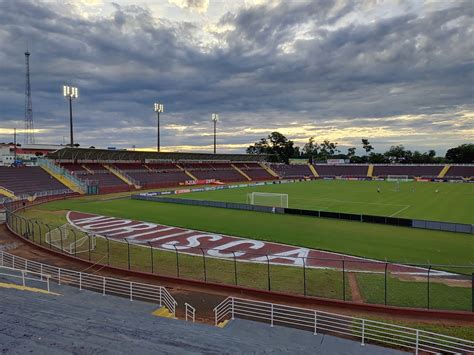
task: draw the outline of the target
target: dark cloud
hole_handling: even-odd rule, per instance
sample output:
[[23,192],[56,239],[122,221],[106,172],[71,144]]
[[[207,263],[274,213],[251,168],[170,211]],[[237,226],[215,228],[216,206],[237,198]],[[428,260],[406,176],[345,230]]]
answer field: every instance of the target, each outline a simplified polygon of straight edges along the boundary
[[[288,2],[252,7],[222,16],[218,26],[231,29],[211,36],[221,45],[203,43],[202,30],[196,24],[158,19],[146,7],[114,5],[112,16],[86,18],[63,6],[47,4],[40,1],[0,0],[0,128],[22,127],[24,104],[24,72],[23,53],[27,44],[31,53],[32,81],[35,127],[51,130],[38,136],[39,141],[60,142],[67,133],[67,105],[61,94],[61,85],[70,83],[79,87],[81,98],[74,104],[78,140],[85,146],[153,146],[155,121],[151,106],[156,100],[165,103],[163,143],[170,146],[208,145],[212,137],[202,134],[211,131],[210,112],[220,112],[221,143],[229,144],[229,150],[257,139],[265,134],[260,129],[286,129],[291,137],[301,141],[313,133],[338,137],[336,131],[346,132],[339,139],[349,144],[364,135],[374,134],[374,140],[383,145],[408,141],[416,147],[423,146],[417,133],[425,131],[428,136],[440,138],[439,134],[446,134],[440,150],[467,139],[473,112],[473,7],[471,2],[454,2],[452,7],[420,13],[411,11],[370,21],[352,19],[365,13],[361,4],[328,0]],[[321,127],[327,130],[300,132],[291,123],[298,122],[296,126]],[[203,7],[206,1],[188,1],[187,6]],[[406,120],[396,117],[412,115],[419,118]],[[10,139],[0,132],[0,141]]]

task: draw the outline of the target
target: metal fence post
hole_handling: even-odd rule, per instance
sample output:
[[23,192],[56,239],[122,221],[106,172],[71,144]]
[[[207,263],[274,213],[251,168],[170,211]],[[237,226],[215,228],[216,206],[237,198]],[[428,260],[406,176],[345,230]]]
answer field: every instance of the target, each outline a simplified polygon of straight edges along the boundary
[[103,296],[105,296],[106,292],[106,279],[107,278],[103,277]]
[[104,235],[105,239],[106,237],[107,247],[107,265],[110,266],[110,241],[108,237]]
[[314,311],[314,333],[312,334],[317,335],[317,311]]
[[152,275],[154,272],[154,261],[153,248],[150,241],[147,242],[150,247],[150,254],[151,270]]
[[204,277],[204,281],[207,282],[207,278],[206,261],[205,254],[203,248],[200,248],[202,254],[203,260],[203,267]]
[[130,301],[133,301],[133,284],[134,283],[130,282]]
[[308,295],[307,294],[307,290],[306,277],[306,264],[305,257],[302,257],[303,263],[303,286],[304,296]]
[[128,266],[128,270],[132,269],[131,268],[130,246],[129,242],[127,238],[124,238],[125,242],[126,240],[127,246],[127,252]]
[[419,331],[417,328],[416,333],[416,338],[415,351],[415,355],[418,355],[419,351]]
[[273,327],[274,323],[274,305],[272,302],[271,307],[271,327]]
[[77,256],[77,235],[73,229],[72,229],[74,236],[74,256]]
[[267,270],[268,286],[268,290],[271,291],[271,285],[270,268],[270,262],[267,254],[265,254],[267,261]]
[[58,268],[58,285],[61,285],[61,268]]
[[82,290],[82,273],[79,273],[79,289]]
[[234,262],[234,275],[235,285],[239,284],[238,283],[237,276],[237,267],[236,256],[234,251],[232,251]]
[[21,270],[22,278],[22,282],[24,288],[26,286],[25,279],[25,271],[23,270]]
[[342,283],[343,297],[343,301],[346,301],[346,295],[345,278],[345,261],[343,258],[342,263]]
[[387,305],[387,273],[388,263],[385,263],[384,281],[384,304]]
[[88,253],[89,261],[91,261],[91,235],[87,234],[88,238],[88,250],[89,248]]
[[428,269],[427,280],[427,308],[430,309],[430,273],[432,266],[430,265]]
[[365,321],[366,320],[362,319],[362,333],[361,346],[364,346],[365,344]]
[[174,249],[175,249],[176,257],[176,263],[177,273],[177,277],[180,277],[179,264],[179,256],[178,251],[175,245],[173,245]]
[[64,252],[63,243],[63,230],[62,232],[61,228],[59,228],[60,234],[60,242],[61,250],[62,254]]
[[235,319],[234,312],[235,314],[234,309],[234,305],[235,301],[233,296],[231,299],[232,304],[232,308],[231,311],[232,309],[231,319],[233,320]]

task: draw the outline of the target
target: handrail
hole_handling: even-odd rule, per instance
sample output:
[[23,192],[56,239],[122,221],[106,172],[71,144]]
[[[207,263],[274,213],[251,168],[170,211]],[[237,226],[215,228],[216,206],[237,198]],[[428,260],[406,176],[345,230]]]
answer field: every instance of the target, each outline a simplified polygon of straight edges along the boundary
[[84,181],[71,174],[69,171],[63,168],[58,166],[51,161],[47,159],[38,159],[38,162],[39,166],[45,166],[45,167],[50,169],[54,172],[60,175],[64,176],[75,183],[77,185],[85,192],[87,192],[87,182]]
[[194,324],[195,321],[195,315],[196,309],[189,304],[187,303],[185,303],[185,319],[187,322],[189,317],[191,319]]
[[315,336],[321,331],[353,338],[360,339],[362,346],[368,341],[372,341],[386,345],[412,349],[417,355],[421,352],[432,353],[469,353],[474,352],[474,341],[467,340],[441,334],[388,323],[321,311],[259,301],[250,300],[234,297],[228,297],[214,308],[216,326],[227,317],[235,318],[240,316],[246,319],[253,319],[259,321],[270,322],[271,328],[275,324],[300,328],[312,331]]
[[0,250],[0,266],[7,267],[16,270],[31,272],[45,275],[46,272],[52,280],[56,281],[59,285],[64,284],[78,287],[80,290],[85,289],[101,293],[105,296],[107,294],[116,295],[129,298],[130,301],[137,300],[149,302],[157,302],[160,306],[164,304],[175,317],[177,302],[165,287],[113,278],[101,276],[95,274],[75,271],[45,264],[19,257]]
[[[0,271],[0,275],[8,276],[10,277],[17,278],[21,278],[22,280],[22,286],[25,287],[26,285],[26,280],[30,280],[40,282],[46,283],[48,293],[50,290],[50,275],[42,273],[40,273],[24,270],[19,270],[15,268],[4,266],[3,267],[3,263],[0,267],[2,269],[4,269],[14,271],[20,271],[21,275],[22,276],[20,276],[16,274],[2,273]],[[25,276],[29,274],[34,275],[36,275],[40,277],[40,279],[36,278],[28,277]]]

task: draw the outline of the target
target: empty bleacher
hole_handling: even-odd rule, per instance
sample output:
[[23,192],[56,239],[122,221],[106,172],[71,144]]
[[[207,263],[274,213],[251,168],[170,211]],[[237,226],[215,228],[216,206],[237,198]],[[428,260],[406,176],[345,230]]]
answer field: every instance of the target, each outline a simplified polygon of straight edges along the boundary
[[474,178],[474,166],[450,166],[446,174],[445,173],[445,178],[454,179],[470,178]]
[[0,186],[1,186],[11,191],[16,195],[27,194],[31,194],[43,192],[52,192],[54,191],[61,192],[71,191],[64,185],[50,175],[40,167],[0,167]]
[[235,163],[234,165],[238,167],[240,169],[246,174],[253,180],[271,180],[276,178],[270,174],[270,173],[257,163]]
[[128,185],[108,170],[100,163],[72,164],[74,163],[62,163],[61,166],[79,179],[83,181],[94,181],[98,183],[101,194],[102,193],[125,191],[129,189]]
[[352,165],[348,164],[344,165],[317,164],[314,164],[315,169],[320,177],[349,177],[360,178],[367,177],[368,165]]
[[281,178],[285,178],[292,179],[297,178],[314,177],[314,176],[310,169],[308,165],[304,164],[295,164],[291,165],[285,164],[271,164],[270,166],[272,170],[276,172]]
[[439,174],[443,168],[443,165],[374,165],[373,176],[384,177],[391,175],[405,175],[409,177],[417,177],[436,178]]
[[198,179],[204,180],[207,179],[213,179],[224,182],[233,182],[245,180],[245,178],[235,169],[234,169],[230,163],[182,163],[180,165]]

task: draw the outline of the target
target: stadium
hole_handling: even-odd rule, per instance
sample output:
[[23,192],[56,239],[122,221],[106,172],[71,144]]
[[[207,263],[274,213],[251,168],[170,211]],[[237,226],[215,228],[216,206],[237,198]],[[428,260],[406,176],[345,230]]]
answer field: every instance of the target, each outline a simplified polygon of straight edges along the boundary
[[[302,42],[336,36],[317,49],[320,55],[337,42],[360,45],[370,31],[360,29],[355,21],[344,35],[337,32],[346,28],[345,12],[374,18],[386,29],[391,22],[380,14],[315,2],[239,4],[219,7],[219,21],[210,23],[209,2],[170,1],[159,5],[172,20],[154,22],[154,6],[77,2],[67,14],[62,4],[26,1],[20,4],[4,2],[10,17],[0,14],[0,40],[12,32],[10,22],[16,13],[34,13],[52,28],[29,24],[45,35],[58,26],[74,39],[74,60],[60,52],[69,45],[47,42],[59,56],[40,66],[39,125],[33,118],[29,49],[25,50],[26,77],[24,129],[17,129],[18,121],[6,118],[11,110],[18,110],[17,95],[7,96],[10,88],[0,76],[2,116],[1,139],[11,143],[0,143],[0,280],[1,350],[6,353],[82,353],[325,354],[474,354],[474,145],[470,143],[469,104],[463,106],[450,126],[443,110],[447,94],[422,107],[425,90],[414,108],[390,110],[393,99],[409,86],[405,81],[382,95],[386,78],[372,78],[373,72],[346,73],[341,84],[333,73],[343,73],[359,55],[337,68],[317,62],[333,75],[326,77],[319,71],[317,90],[299,75],[298,54],[312,59]],[[283,13],[299,16],[309,12],[309,23],[324,13],[345,20],[325,23],[313,40],[300,28],[284,27]],[[57,74],[64,71],[73,69],[78,87],[68,82],[61,85],[68,112],[48,105]],[[155,74],[156,59],[147,68],[140,45],[162,43],[170,69]],[[419,21],[434,13],[455,14],[442,30],[455,28],[465,16],[454,5],[409,15]],[[263,17],[280,41],[289,30],[296,40],[277,45],[278,52],[262,53],[266,41],[276,40],[259,23]],[[329,120],[314,119],[322,128],[318,129],[298,117],[313,109]],[[362,88],[364,99],[352,100],[343,88],[346,83]],[[97,39],[104,33],[114,36],[125,42],[114,47]],[[205,112],[206,120],[186,123],[192,111]],[[199,18],[207,35],[190,35]],[[265,39],[249,49],[248,42],[264,30]],[[140,120],[144,101],[153,120]],[[93,51],[104,45],[114,56],[102,56]],[[163,103],[186,108],[167,113]],[[72,35],[62,21],[82,30]],[[370,95],[383,96],[382,104],[374,104]],[[341,145],[330,137],[336,130],[340,132]],[[408,28],[409,18],[393,14]],[[256,97],[257,102],[254,113],[246,108]],[[312,73],[312,66],[304,66],[303,77]],[[361,142],[363,154],[357,156],[355,145]],[[284,60],[267,68],[262,62]],[[220,81],[212,77],[221,71],[226,73]],[[270,73],[284,79],[266,81]],[[389,7],[387,13],[409,10]],[[257,30],[246,22],[258,20]],[[277,82],[285,88],[273,92]],[[368,106],[374,116],[363,115]],[[151,105],[156,96],[166,98]],[[291,67],[288,77],[281,69]],[[216,87],[210,92],[206,80]],[[70,23],[72,14],[81,19]]]

